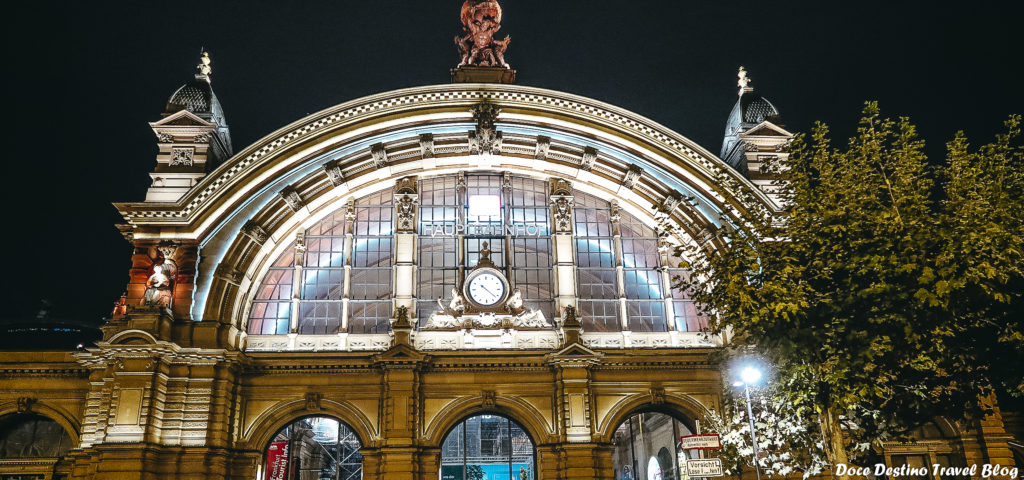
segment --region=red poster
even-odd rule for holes
[[[264,480],[285,480],[288,476],[288,442],[272,442],[268,448]]]

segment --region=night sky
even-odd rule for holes
[[[303,116],[361,96],[411,86],[445,83],[458,58],[452,38],[460,32],[459,0],[344,2],[66,2],[20,2],[6,12],[5,55],[7,145],[4,155],[5,254],[4,292],[10,302],[0,320],[30,319],[48,298],[52,317],[97,322],[106,315],[126,285],[131,249],[113,226],[122,222],[111,201],[142,201],[155,162],[156,140],[147,123],[158,119],[169,94],[192,77],[201,47],[209,49],[213,62],[213,86],[225,110],[236,150]],[[1010,113],[1024,113],[1021,22],[1024,18],[1024,2],[963,2],[955,8],[944,8],[937,2],[646,1],[642,2],[502,0],[505,16],[499,37],[512,35],[507,59],[518,72],[520,84],[565,91],[602,100],[649,117],[718,153],[727,114],[736,100],[736,69],[745,65],[756,91],[775,103],[790,131],[806,131],[817,119],[830,124],[839,140],[851,135],[864,100],[879,100],[884,114],[911,116],[936,157],[956,130],[965,130],[975,143],[987,142]]]

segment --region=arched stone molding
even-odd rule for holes
[[[380,440],[377,429],[368,418],[357,408],[343,401],[323,399],[319,401],[320,409],[316,410],[307,408],[307,402],[301,399],[280,402],[269,407],[254,420],[241,439],[247,448],[263,452],[267,445],[275,434],[290,423],[305,417],[320,416],[326,416],[334,418],[345,424],[353,430],[358,437],[363,448],[377,448]]]
[[[0,417],[13,414],[26,413],[40,415],[50,419],[58,423],[69,435],[74,446],[78,446],[80,442],[81,429],[78,418],[74,415],[58,406],[49,404],[45,399],[39,399],[33,398],[33,402],[29,411],[25,412],[19,411],[17,400],[13,401],[0,402]]]
[[[134,329],[129,330],[124,330],[113,335],[106,343],[110,345],[148,345],[162,343],[150,333],[142,330]]]
[[[651,394],[635,394],[624,398],[612,407],[598,424],[594,434],[595,443],[610,444],[616,428],[632,414],[643,411],[650,411],[663,413],[674,416],[688,426],[691,430],[696,431],[694,420],[707,420],[709,412],[708,408],[689,395],[665,392],[663,397],[656,397]]]
[[[755,204],[771,206],[770,200],[741,175],[691,141],[647,119],[598,101],[553,91],[517,86],[466,84],[430,86],[390,92],[350,102],[310,116],[267,137],[235,156],[206,178],[176,204],[139,203],[118,205],[139,240],[161,238],[163,227],[173,227],[175,237],[202,241],[202,264],[199,268],[192,312],[193,320],[209,319],[227,323],[231,312],[206,305],[208,294],[233,296],[240,282],[252,281],[253,270],[236,269],[227,258],[263,249],[261,245],[232,245],[243,225],[254,221],[263,229],[285,217],[284,209],[306,213],[313,204],[309,194],[348,188],[349,184],[368,185],[395,176],[430,172],[445,166],[461,169],[477,167],[507,170],[519,168],[567,177],[634,200],[624,205],[644,210],[665,205],[686,239],[702,242],[712,237],[721,217],[732,217]],[[506,136],[501,156],[469,156],[468,131],[473,127],[470,108],[484,99],[502,108],[496,125]],[[290,187],[298,196],[288,203],[277,193]],[[371,150],[373,145],[383,145],[385,162],[378,161]],[[420,140],[426,135],[434,140],[429,155]],[[213,266],[232,265],[216,276]],[[543,155],[537,154],[538,142],[544,142]],[[324,166],[337,167],[332,178]],[[461,160],[451,164],[452,154]]]
[[[496,414],[505,416],[519,424],[530,436],[535,446],[557,441],[556,433],[550,429],[543,419],[541,412],[531,405],[512,396],[495,395],[491,398],[486,398],[482,395],[463,397],[453,401],[441,408],[443,413],[434,418],[425,428],[420,438],[422,445],[429,447],[440,447],[445,436],[460,422],[471,416],[479,414]],[[489,403],[493,399],[493,405]]]

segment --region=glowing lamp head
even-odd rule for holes
[[[762,375],[761,371],[753,367],[745,367],[740,373],[740,377],[743,382],[748,385],[752,385],[757,383],[761,379]]]

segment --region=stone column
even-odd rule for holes
[[[379,478],[391,480],[417,480],[417,421],[420,402],[419,396],[420,386],[420,370],[427,358],[407,344],[400,344],[383,353],[374,356],[374,364],[383,371],[381,412],[383,440],[379,448],[379,477],[373,477],[368,475],[364,478]]]
[[[395,188],[394,202],[395,210],[395,238],[394,277],[393,312],[397,312],[400,307],[406,307],[415,317],[416,307],[416,280],[418,209],[417,177],[405,177],[397,181]]]
[[[550,180],[551,188],[550,204],[551,208],[551,224],[553,256],[554,282],[556,306],[555,315],[560,316],[558,312],[568,306],[576,306],[577,297],[575,263],[575,246],[573,242],[573,232],[574,220],[573,215],[574,199],[570,182],[563,179],[553,178]]]
[[[339,331],[342,335],[347,333],[350,310],[351,272],[353,263],[352,258],[354,250],[354,230],[356,218],[355,206],[355,202],[354,198],[350,198],[346,206],[345,243],[344,245],[345,257],[344,269],[345,267],[342,316]]]

